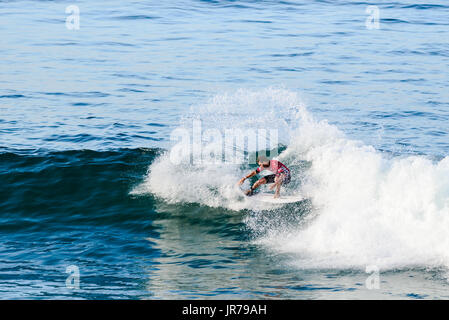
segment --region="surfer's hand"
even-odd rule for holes
[[[238,184],[241,185],[244,183],[245,179],[246,178],[243,178],[239,180]]]

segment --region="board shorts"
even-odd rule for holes
[[[280,175],[284,177],[282,183],[283,184],[288,184],[291,180],[291,176],[289,172],[283,172],[278,175]],[[267,184],[270,183],[274,183],[275,181],[276,174],[272,174],[270,175],[264,176],[265,179]]]

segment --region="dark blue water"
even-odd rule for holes
[[[52,299],[231,298],[405,298],[447,298],[448,237],[449,191],[449,92],[447,88],[449,69],[449,5],[444,1],[379,1],[379,29],[366,27],[368,1],[182,1],[171,2],[31,1],[0,1],[0,298]],[[284,160],[298,172],[296,188],[308,196],[304,202],[272,211],[234,203],[227,186],[249,172],[251,165],[217,171],[215,166],[189,167],[181,170],[168,166],[164,152],[171,150],[170,135],[192,111],[210,128],[288,128],[288,135],[280,134]],[[80,8],[80,30],[66,29],[66,7],[73,4]],[[368,264],[380,266],[380,288],[370,289],[366,284]],[[299,104],[304,106],[314,125],[298,124],[289,110]],[[80,289],[66,288],[67,266],[79,267]]]

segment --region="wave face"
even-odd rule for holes
[[[130,223],[133,219],[132,211],[135,206],[130,204],[128,192],[132,185],[137,183],[145,172],[146,165],[154,159],[159,152],[159,149],[147,149],[141,148],[99,152],[90,150],[79,150],[44,153],[40,154],[24,152],[20,153],[0,153],[0,175],[2,183],[0,187],[0,220],[4,232],[29,227],[30,231],[55,231],[64,226],[91,225],[113,226],[122,223]],[[125,209],[129,215],[116,215]],[[136,222],[146,216],[138,217],[134,215]],[[48,223],[44,229],[43,223]]]
[[[2,299],[127,299],[147,295],[147,290],[137,285],[145,274],[145,268],[139,260],[143,256],[149,265],[159,254],[159,250],[149,244],[148,237],[157,237],[158,233],[149,218],[154,210],[152,197],[136,200],[130,198],[128,194],[133,185],[139,182],[148,165],[158,154],[160,150],[140,148],[99,152],[88,150],[37,153],[25,151],[0,153],[0,283]],[[66,288],[66,268],[73,265],[79,268],[81,276],[81,289],[75,292]]]
[[[223,132],[227,129],[256,129],[272,127],[279,129],[278,142],[279,159],[292,169],[294,181],[283,191],[289,194],[301,194],[309,200],[282,208],[272,208],[268,211],[253,199],[244,197],[235,185],[239,178],[248,173],[255,166],[247,163],[231,164],[223,160],[219,161],[196,163],[192,154],[187,154],[184,162],[176,165],[170,158],[171,149],[154,161],[149,168],[147,179],[133,193],[151,193],[169,202],[176,203],[198,203],[202,205],[239,210],[244,209],[248,210],[245,223],[253,231],[254,241],[278,252],[293,254],[292,265],[302,268],[358,268],[373,265],[386,269],[413,266],[449,266],[449,257],[447,250],[449,243],[449,157],[437,160],[425,156],[409,155],[395,155],[377,150],[373,147],[349,138],[335,126],[325,121],[318,121],[307,111],[299,95],[287,90],[270,88],[258,91],[240,90],[236,92],[214,96],[207,104],[193,107],[190,114],[181,121],[180,128],[192,127],[192,119],[196,119]],[[249,157],[256,151],[266,151],[265,144],[255,149],[233,150]],[[208,150],[214,142],[202,140],[202,147]]]

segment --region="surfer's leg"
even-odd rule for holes
[[[274,180],[274,184],[276,187],[276,191],[274,192],[274,196],[275,198],[279,198],[280,194],[279,194],[281,190],[282,178],[280,177],[276,177],[275,182]]]
[[[254,183],[254,185],[250,188],[254,190],[256,189],[260,186],[267,183],[266,179],[264,178],[262,178],[260,179]]]
[[[260,185],[266,184],[267,182],[265,178],[262,178],[260,179],[254,183],[252,187],[244,193],[246,193],[246,195],[252,195],[252,194],[256,188],[257,189]]]
[[[276,189],[275,193],[274,198],[279,198],[280,196],[280,190],[282,183],[284,179],[284,175],[282,174],[277,176],[276,175],[274,185],[276,188]]]

